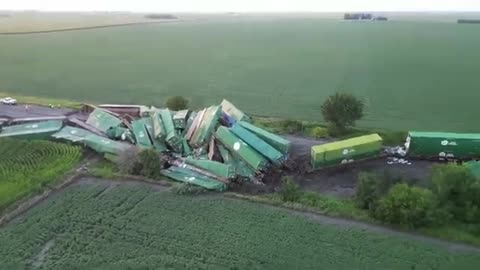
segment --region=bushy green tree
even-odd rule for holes
[[[476,223],[480,223],[480,181],[464,166],[453,164],[449,164],[447,165],[436,165],[432,170],[432,188],[438,199],[441,205],[457,219],[465,222]]]
[[[354,126],[355,122],[361,119],[364,115],[364,102],[353,95],[348,93],[337,93],[327,98],[327,99],[323,104],[321,108],[323,119],[330,124],[332,133],[339,133],[343,132],[348,128]]]
[[[166,105],[168,109],[175,111],[183,110],[188,108],[188,103],[189,103],[187,99],[181,96],[175,96],[171,97],[167,100]]]
[[[358,207],[366,210],[374,211],[377,203],[379,199],[387,193],[392,186],[396,184],[405,181],[399,175],[395,175],[389,172],[390,171],[386,171],[382,174],[372,173],[363,172],[358,175],[358,180],[356,193],[355,200]]]
[[[435,197],[431,191],[427,189],[416,187],[411,187],[406,184],[402,183],[394,185],[387,194],[383,198],[379,200],[375,212],[375,217],[380,220],[386,223],[404,225],[411,228],[416,228],[427,225],[431,222],[432,211],[435,211],[436,203]]]

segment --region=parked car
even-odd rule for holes
[[[11,105],[15,105],[17,104],[17,100],[10,97],[5,97],[7,98],[0,99],[0,101],[2,104]]]

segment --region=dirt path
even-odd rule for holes
[[[60,108],[50,108],[46,106],[34,105],[28,105],[28,108],[25,108],[25,104],[11,105],[0,104],[0,116],[8,118],[22,118],[45,117],[52,117],[63,116],[74,113],[75,111],[70,109]]]
[[[340,218],[331,217],[315,213],[295,210],[289,208],[244,200],[244,201],[264,207],[285,211],[293,215],[305,218],[309,220],[323,224],[332,225],[340,229],[355,229],[378,234],[417,241],[442,247],[452,252],[461,251],[469,251],[480,252],[480,247],[467,244],[456,243],[410,232],[406,232],[395,230],[390,228],[358,221]],[[234,200],[243,200],[236,198],[228,198]]]

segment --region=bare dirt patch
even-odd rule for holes
[[[376,173],[380,175],[389,175],[393,177],[405,179],[421,186],[427,185],[426,178],[427,180],[434,162],[426,161],[411,161],[412,165],[402,164],[395,164],[389,165],[386,158],[371,160],[348,165],[343,167],[331,168],[305,174],[299,175],[295,175],[295,181],[304,189],[319,192],[344,198],[354,196],[355,192],[359,173],[364,172]]]

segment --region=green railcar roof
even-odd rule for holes
[[[0,131],[0,137],[18,136],[21,135],[37,134],[49,132],[55,132],[60,130],[63,126],[63,120],[49,120],[47,121],[37,122],[31,123],[14,125],[10,126],[3,127]]]
[[[118,126],[122,124],[122,120],[118,118],[107,112],[107,111],[100,108],[96,108],[90,115],[87,120],[87,124],[94,127],[103,132],[106,132],[109,128]]]
[[[362,136],[349,139],[321,145],[313,146],[311,150],[315,153],[330,151],[332,151],[355,146],[365,144],[377,142],[381,142],[383,141],[381,137],[377,134],[372,134],[370,135]]]
[[[438,138],[443,139],[447,138],[454,139],[463,139],[480,140],[480,133],[459,133],[439,132],[424,132],[410,131],[408,135],[412,138]]]

